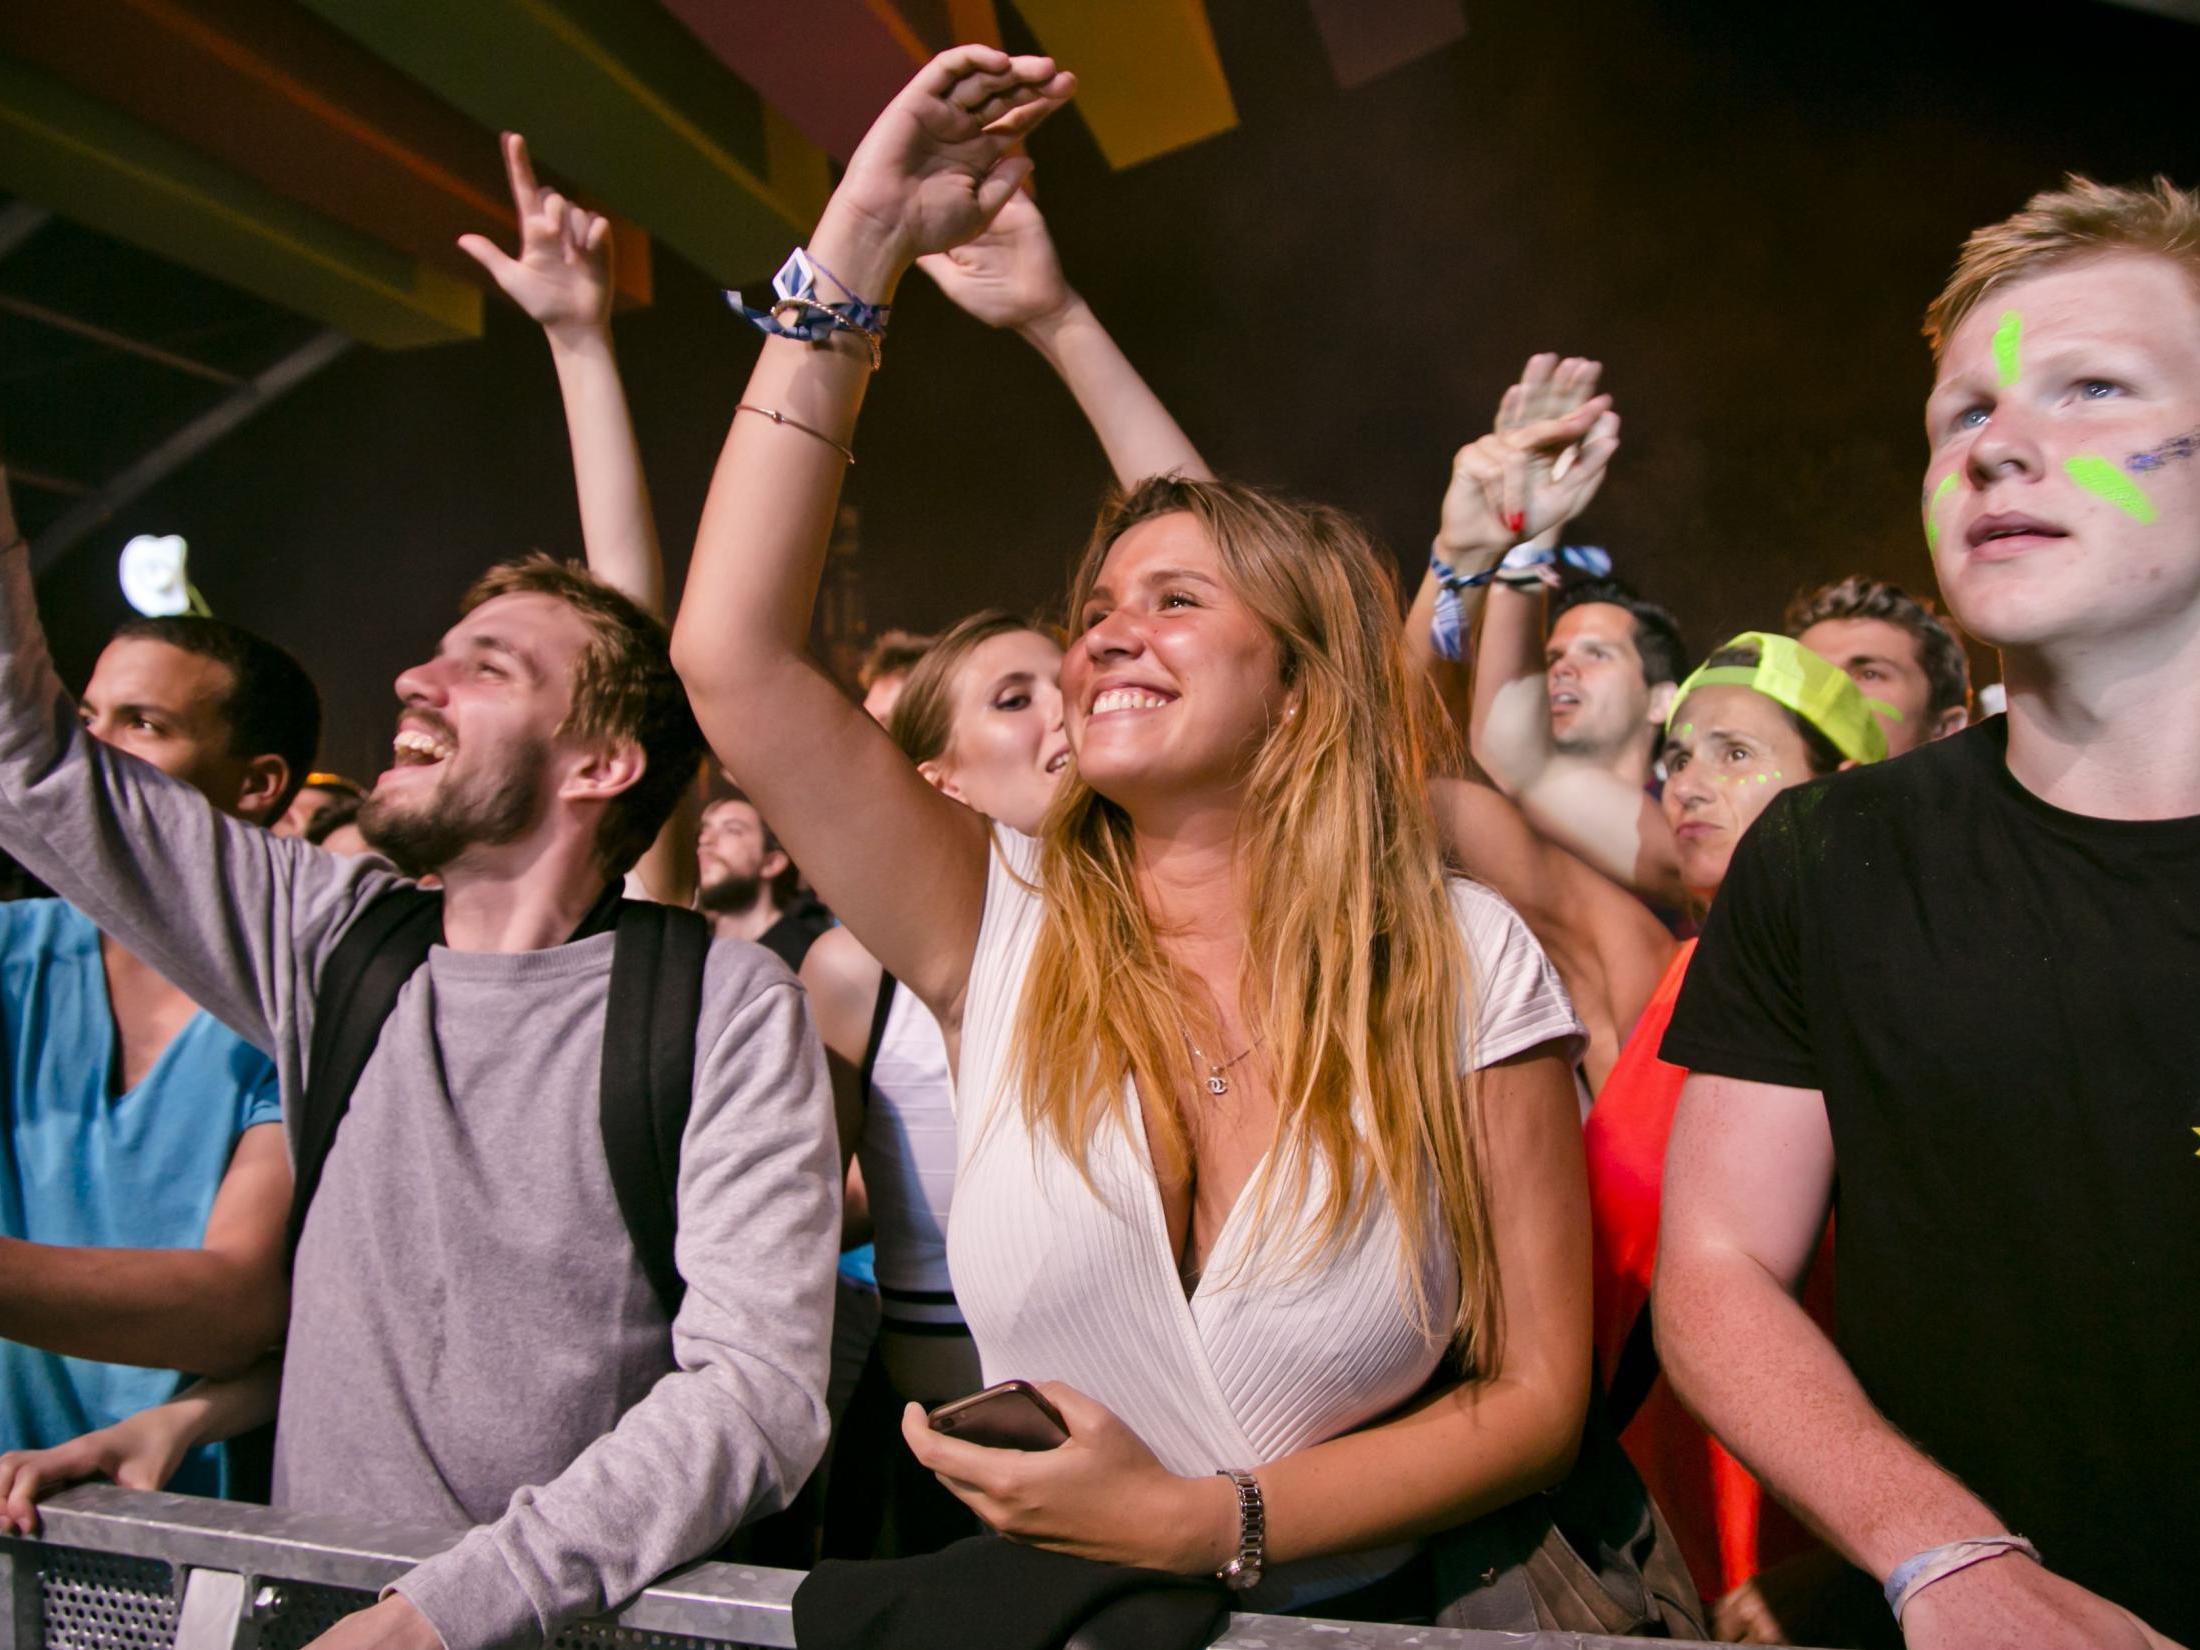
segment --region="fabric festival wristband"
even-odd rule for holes
[[[880,364],[882,344],[890,316],[890,306],[870,304],[848,290],[845,283],[811,260],[804,249],[797,247],[773,278],[773,302],[767,307],[748,306],[739,290],[724,293],[729,305],[760,330],[822,348],[834,332],[848,331],[866,340],[874,369]],[[822,273],[847,296],[844,302],[826,303],[818,293],[817,276]]]
[[[1431,647],[1437,656],[1451,662],[1462,662],[1466,652],[1464,620],[1459,592],[1447,585],[1440,588],[1436,597],[1430,628]]]
[[[1554,549],[1519,545],[1507,554],[1494,573],[1497,581],[1516,587],[1528,587],[1541,583],[1540,568],[1555,564],[1597,579],[1612,573],[1613,562],[1609,553],[1600,547],[1568,545]]]
[[[1923,1589],[1977,1564],[2010,1553],[2019,1553],[2036,1563],[2042,1562],[2036,1546],[2022,1536],[2006,1534],[1951,1542],[1919,1553],[1895,1568],[1884,1583],[1884,1596],[1899,1625],[1907,1604]]]
[[[1453,569],[1433,550],[1430,559],[1430,570],[1436,577],[1442,589],[1452,594],[1486,585],[1497,575],[1495,566],[1473,574],[1460,574]]]

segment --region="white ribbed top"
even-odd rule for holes
[[[936,1294],[951,1291],[945,1233],[955,1177],[957,1148],[948,1050],[936,1019],[906,987],[896,984],[870,1073],[870,1096],[858,1149],[875,1233],[877,1278],[882,1290]],[[936,1322],[958,1321],[951,1303],[897,1302],[887,1298],[886,1317]]]
[[[999,827],[964,1015],[957,1086],[960,1163],[949,1249],[958,1300],[978,1344],[986,1379],[1060,1380],[1104,1404],[1135,1431],[1171,1471],[1191,1475],[1265,1463],[1351,1430],[1394,1407],[1426,1384],[1445,1348],[1416,1331],[1402,1297],[1400,1231],[1378,1194],[1359,1227],[1311,1268],[1289,1264],[1291,1230],[1255,1250],[1248,1227],[1262,1167],[1224,1223],[1195,1294],[1185,1297],[1129,1083],[1116,1125],[1103,1128],[1090,1153],[1092,1185],[1050,1141],[1027,1131],[1009,1065],[1016,1011],[1043,917],[1036,841]],[[1582,1035],[1557,973],[1508,904],[1479,885],[1454,881],[1451,890],[1475,975],[1474,1065],[1484,1066],[1548,1041]],[[1246,1607],[1280,1609],[1344,1591],[1396,1568],[1411,1547],[1275,1568]],[[1426,1284],[1437,1301],[1457,1288],[1450,1258],[1431,1257]]]

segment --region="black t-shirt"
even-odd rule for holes
[[[2200,818],[2135,823],[2074,816],[2031,796],[2005,767],[2006,724],[1998,719],[1895,760],[1780,795],[1739,845],[1662,1046],[1663,1058],[1694,1070],[1824,1092],[1837,1161],[1836,1289],[1839,1346],[1879,1410],[2038,1545],[2050,1568],[2130,1609],[2178,1641],[2200,1637],[2200,1075]]]

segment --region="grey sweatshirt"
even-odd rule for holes
[[[604,935],[532,953],[461,953],[438,947],[400,994],[333,1146],[300,1243],[281,1396],[275,1485],[277,1504],[471,1532],[397,1582],[454,1650],[541,1642],[574,1618],[604,1610],[793,1495],[821,1454],[839,1192],[829,1086],[801,987],[773,956],[745,942],[711,946],[697,1036],[693,1109],[682,1143],[676,1257],[688,1289],[670,1333],[619,1215],[600,1141],[598,1078],[613,937]],[[84,736],[38,630],[25,549],[0,556],[0,847],[277,1062],[286,1105],[301,1091],[319,969],[357,911],[396,879],[377,860],[344,860],[219,816],[196,791]]]

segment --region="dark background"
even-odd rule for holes
[[[1967,229],[2002,216],[2070,168],[2125,182],[2161,171],[2200,184],[2200,28],[2087,0],[1820,7],[1679,3],[1471,4],[1468,40],[1350,94],[1336,90],[1305,9],[1286,0],[1213,0],[1210,7],[1242,120],[1238,131],[1117,175],[1066,118],[1035,137],[1042,197],[1070,273],[1220,470],[1343,504],[1367,516],[1408,565],[1420,562],[1454,447],[1484,431],[1498,395],[1531,350],[1600,356],[1626,422],[1612,480],[1577,536],[1610,546],[1626,576],[1675,608],[1699,652],[1737,629],[1771,625],[1795,588],[1856,569],[1931,589],[1917,518],[1928,358],[1917,325]],[[580,551],[562,421],[545,347],[526,319],[499,304],[484,342],[399,355],[358,350],[201,457],[72,553],[41,582],[42,605],[65,669],[79,678],[122,609],[113,557],[131,533],[182,532],[213,608],[291,645],[320,681],[330,709],[324,761],[370,778],[385,760],[394,673],[429,650],[465,584],[488,563],[529,548]],[[985,333],[912,276],[857,441],[865,597],[871,624],[934,628],[983,603],[1038,606],[1055,599],[1106,475],[1068,397],[1017,339]],[[702,278],[659,247],[657,305],[620,321],[619,341],[676,583],[755,340]],[[16,395],[6,409],[16,433],[40,417]]]

